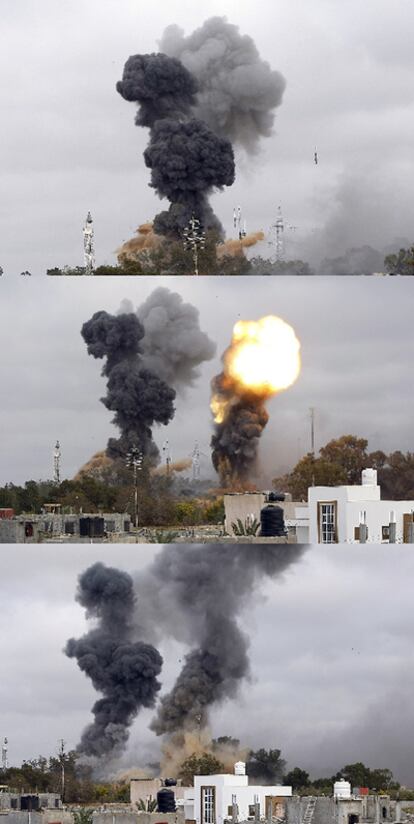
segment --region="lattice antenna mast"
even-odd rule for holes
[[[196,442],[192,454],[192,481],[196,481],[200,480],[200,470],[201,466],[200,455],[200,450],[198,442]]]
[[[88,212],[83,230],[84,244],[84,257],[85,275],[92,275],[95,268],[95,258],[94,235],[94,230],[92,217],[90,211]]]
[[[272,227],[274,231],[275,235],[275,241],[276,261],[280,261],[283,260],[284,254],[284,222],[282,214],[281,206],[278,207],[276,220]]]
[[[200,221],[193,215],[190,220],[188,225],[183,232],[183,244],[185,249],[191,251],[193,256],[194,269],[194,273],[196,276],[199,274],[198,267],[199,250],[203,250],[205,247],[205,242],[206,240],[205,233],[202,229]]]
[[[171,455],[169,442],[170,441],[166,440],[163,445],[162,450],[165,461],[166,467],[166,472],[168,476],[170,473],[170,469],[172,460]]]
[[[8,740],[6,736],[3,741],[2,748],[2,769],[3,771],[7,770],[9,766],[8,759]]]
[[[54,483],[59,484],[61,479],[60,472],[60,462],[61,458],[60,443],[57,439],[54,451]]]
[[[242,214],[242,210],[240,206],[239,206],[233,210],[233,221],[234,227],[237,231],[238,237],[240,241],[247,236],[246,222],[243,218]]]

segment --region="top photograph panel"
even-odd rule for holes
[[[412,71],[414,59],[409,32],[413,30],[414,6],[406,1],[391,5],[388,0],[367,3],[318,0],[261,0],[260,7],[251,0],[208,0],[202,6],[176,0],[144,6],[136,0],[22,2],[5,2],[2,15],[6,46],[1,50],[3,130],[3,240],[0,264],[3,275],[96,276],[187,275],[409,275],[414,273],[414,208],[411,192],[414,162],[410,138],[414,123]]]

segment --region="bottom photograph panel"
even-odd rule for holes
[[[0,814],[5,824],[215,824],[253,821],[274,824],[373,824],[414,820],[412,658],[414,553],[410,547],[387,546],[185,545],[47,545],[2,547],[0,587],[2,614],[0,701],[1,772],[0,777]]]

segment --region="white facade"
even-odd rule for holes
[[[237,819],[241,821],[254,818],[254,804],[259,804],[261,818],[266,815],[267,804],[271,803],[273,807],[277,800],[292,796],[292,788],[287,786],[261,786],[248,784],[248,776],[240,774],[220,774],[222,775],[194,776],[194,788],[185,791],[184,807],[186,820],[191,820],[199,824],[223,824],[224,821],[232,819],[233,804],[237,804]]]
[[[313,544],[318,543],[358,543],[360,539],[360,525],[366,527],[366,542],[371,543],[389,543],[389,523],[395,523],[395,543],[409,542],[409,522],[413,520],[414,501],[381,501],[380,488],[376,481],[376,470],[363,470],[362,485],[330,487],[309,487],[308,492],[309,541]]]

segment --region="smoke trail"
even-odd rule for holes
[[[66,643],[65,654],[71,658],[76,658],[79,667],[91,680],[95,689],[104,696],[93,705],[94,721],[83,731],[78,749],[83,755],[98,757],[119,755],[125,747],[129,736],[129,728],[141,707],[153,708],[160,685],[157,679],[162,667],[162,658],[153,646],[132,639],[132,619],[136,601],[131,577],[126,573],[98,562],[85,571],[79,578],[77,600],[87,611],[87,617],[97,619],[99,624],[80,639],[71,639]]]
[[[154,637],[170,635],[190,645],[192,649],[186,657],[183,668],[171,692],[162,698],[151,728],[159,735],[166,733],[171,734],[206,726],[209,710],[214,703],[234,697],[242,680],[249,676],[248,638],[238,625],[238,616],[245,607],[256,586],[266,577],[280,579],[285,571],[302,557],[305,548],[273,545],[238,546],[212,545],[205,547],[187,545],[166,547],[155,559],[149,570],[137,578],[140,607],[138,617],[140,632],[155,633]]]
[[[214,432],[211,440],[213,465],[219,475],[222,486],[234,489],[245,484],[255,469],[259,440],[269,418],[265,405],[270,397],[291,385],[297,378],[300,370],[299,343],[292,328],[280,318],[269,316],[254,322],[240,321],[235,325],[231,344],[223,355],[223,371],[213,378],[211,407],[215,421]]]
[[[178,26],[172,25],[165,30],[161,43],[161,50],[171,57],[178,58],[198,83],[197,101],[194,111],[195,116],[206,122],[217,135],[228,138],[232,143],[238,143],[249,151],[256,151],[261,138],[269,136],[272,132],[276,108],[281,104],[286,82],[280,73],[271,69],[268,63],[261,59],[253,39],[249,36],[240,34],[238,27],[227,22],[226,17],[211,17],[187,38]]]
[[[144,365],[177,390],[182,390],[193,385],[195,380],[199,377],[199,366],[204,362],[212,359],[216,351],[216,345],[199,327],[199,312],[192,304],[184,302],[179,294],[163,287],[159,287],[136,309],[136,315],[146,331],[142,340],[142,355]],[[121,309],[133,310],[131,302],[123,302]]]
[[[166,425],[174,415],[175,390],[171,388],[160,378],[144,366],[141,355],[141,342],[144,336],[144,327],[133,313],[113,316],[104,311],[99,311],[82,326],[81,333],[87,345],[88,353],[97,358],[106,358],[101,374],[108,377],[106,397],[101,399],[106,408],[115,412],[113,422],[121,429],[121,438],[108,440],[107,453],[111,458],[124,457],[132,446],[138,446],[144,454],[154,461],[159,453],[152,439],[152,427],[155,422]]]

